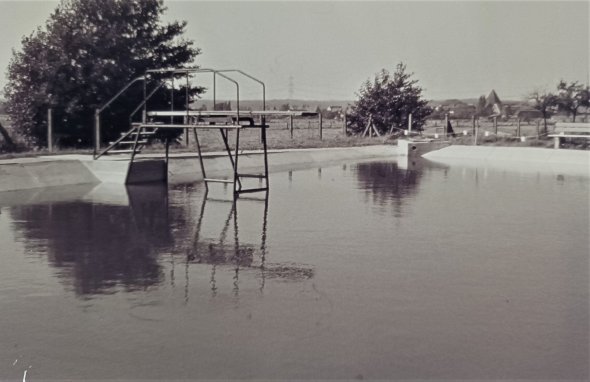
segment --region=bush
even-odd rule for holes
[[[362,133],[370,120],[381,134],[386,133],[393,127],[407,129],[409,114],[412,113],[412,130],[421,130],[426,118],[433,111],[428,105],[426,100],[422,99],[422,88],[417,85],[418,81],[410,79],[414,73],[406,73],[406,67],[403,63],[399,63],[393,76],[385,68],[375,75],[373,82],[367,80],[362,86],[358,94],[359,98],[352,107],[348,118],[352,130],[357,133]]]

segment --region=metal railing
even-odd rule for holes
[[[95,109],[95,121],[94,142],[93,155],[95,159],[98,151],[100,150],[101,141],[100,128],[100,114],[106,109],[118,98],[124,93],[135,83],[139,81],[146,81],[146,75],[135,78],[127,84],[114,96],[99,108]]]

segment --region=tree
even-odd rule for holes
[[[528,97],[530,102],[535,109],[540,111],[542,115],[544,123],[544,132],[547,133],[547,120],[550,116],[550,110],[556,105],[557,97],[553,94],[551,92],[539,90],[534,90]]]
[[[557,86],[558,93],[556,98],[556,102],[560,110],[565,110],[570,115],[571,113],[573,122],[575,122],[579,107],[590,107],[590,89],[582,84],[580,84],[576,81],[568,83],[562,79]]]
[[[486,106],[486,99],[485,95],[481,95],[478,100],[478,103],[476,107],[476,115],[479,117],[489,116],[490,114],[490,110]]]
[[[396,71],[391,75],[387,70],[383,69],[377,74],[372,82],[368,79],[362,86],[357,94],[359,98],[352,106],[348,119],[353,131],[361,133],[371,118],[376,129],[381,133],[387,133],[392,127],[407,128],[409,114],[412,113],[412,128],[419,131],[425,123],[425,119],[431,112],[428,102],[422,98],[422,88],[417,85],[418,81],[411,78],[414,73],[406,73],[406,64],[400,63],[396,66]]]
[[[63,0],[49,17],[44,28],[40,27],[29,36],[22,39],[22,50],[14,51],[8,70],[8,83],[4,91],[7,101],[7,110],[13,120],[14,128],[27,137],[32,144],[42,145],[46,144],[46,117],[49,106],[54,109],[53,119],[58,132],[66,138],[61,143],[67,145],[87,145],[91,143],[94,110],[106,102],[121,88],[133,78],[143,75],[147,69],[185,66],[193,61],[200,52],[191,42],[180,38],[187,22],[161,23],[160,18],[166,9],[162,0]],[[142,90],[139,85],[126,93],[101,116],[104,128],[103,140],[110,140],[129,128],[128,114],[142,101]],[[170,89],[164,89],[154,96],[153,103],[169,104]],[[185,102],[180,96],[186,89],[177,87],[178,97],[174,97],[179,106]],[[200,92],[200,88],[190,88],[189,93],[192,98]]]

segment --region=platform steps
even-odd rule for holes
[[[140,153],[143,148],[151,143],[155,136],[158,128],[142,129],[139,134],[141,124],[137,123],[134,123],[129,131],[122,133],[120,138],[115,141],[109,142],[109,146],[98,154],[95,158],[96,159],[106,155],[114,157],[119,157],[127,159]]]

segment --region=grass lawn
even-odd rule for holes
[[[322,139],[320,139],[317,119],[296,119],[292,138],[287,119],[276,119],[269,122],[270,127],[267,131],[267,143],[269,149],[347,147],[386,144],[396,144],[396,136],[369,137],[347,136],[342,129],[342,121],[323,121]],[[539,124],[540,138],[537,138],[537,122],[527,123],[522,123],[520,134],[527,137],[524,143],[516,136],[517,128],[516,122],[504,122],[498,123],[498,136],[494,135],[495,129],[492,122],[481,120],[478,127],[478,145],[512,146],[519,147],[553,147],[553,139],[543,136],[543,123]],[[47,150],[36,150],[22,149],[16,152],[2,153],[0,145],[0,159],[6,159],[24,157],[31,157],[43,155],[78,154],[92,154],[92,149],[59,149],[50,154]],[[452,124],[456,137],[446,137],[453,144],[474,145],[473,128],[471,120],[458,121],[453,120]],[[225,149],[218,130],[205,130],[199,132],[199,139],[204,152],[220,151]],[[246,150],[255,150],[261,148],[259,129],[243,130],[240,135],[240,148]],[[436,132],[442,137],[442,128],[443,122],[430,120],[426,125],[423,132],[423,136],[432,138]],[[193,134],[190,133],[188,147],[184,142],[171,146],[171,152],[197,152]],[[589,141],[585,139],[565,145],[569,148],[582,149],[589,149]],[[146,153],[164,152],[164,145],[160,143],[155,143],[142,150]],[[230,147],[234,142],[234,133],[230,132]],[[550,135],[554,127],[550,125],[548,129]],[[484,136],[487,130],[490,136]],[[468,135],[463,135],[464,130]]]

